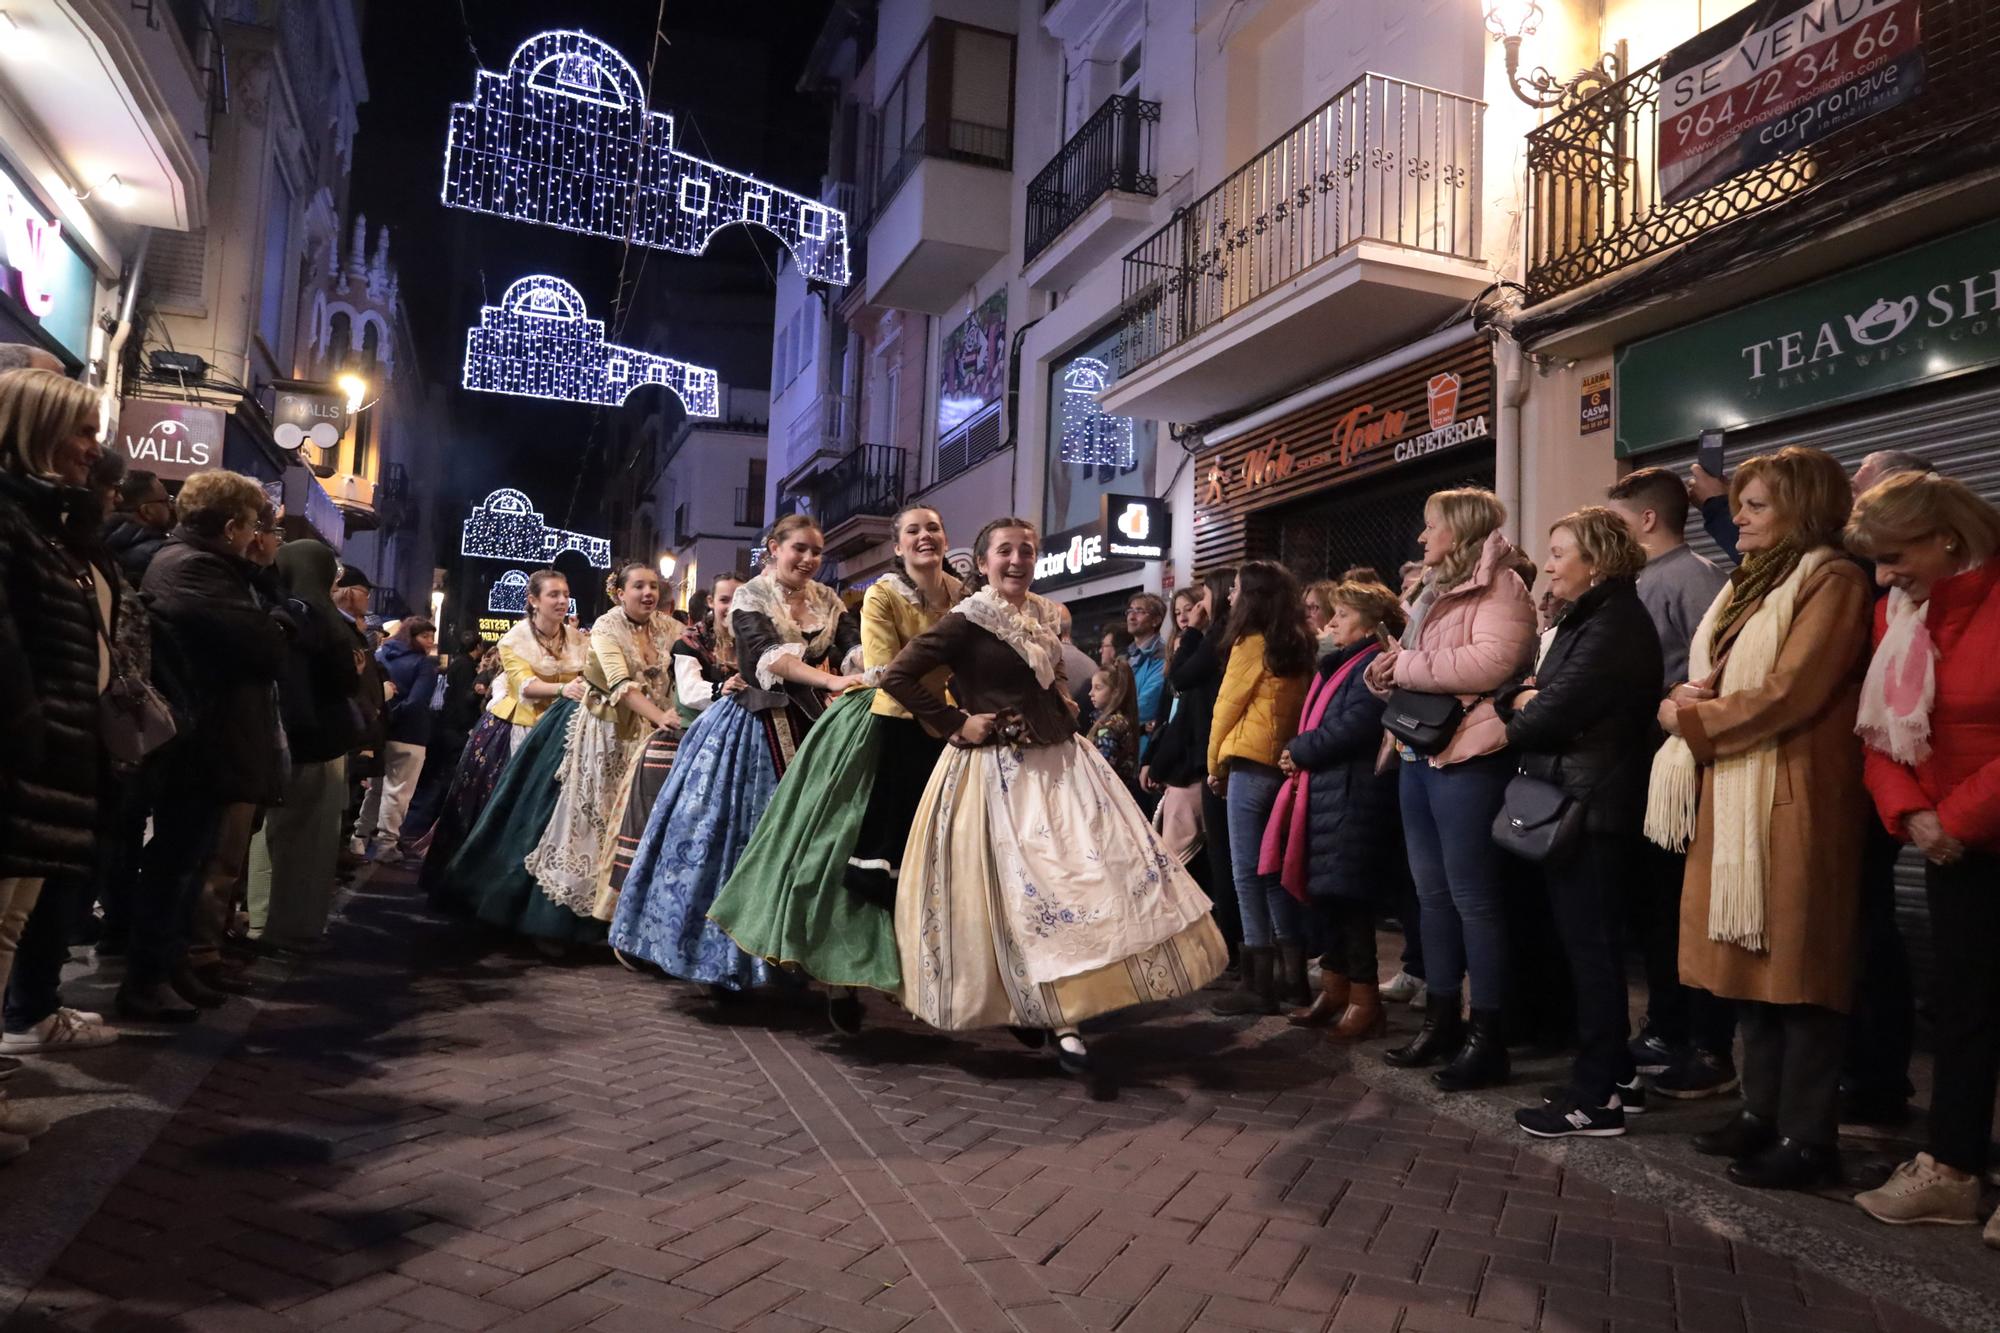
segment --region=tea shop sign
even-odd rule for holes
[[[1440,370],[1425,382],[1424,417],[1413,423],[1411,410],[1401,407],[1378,409],[1370,401],[1353,405],[1336,419],[1325,437],[1298,448],[1282,430],[1247,451],[1239,468],[1231,469],[1220,463],[1212,464],[1200,483],[1204,505],[1220,504],[1231,489],[1249,495],[1297,475],[1324,469],[1340,471],[1384,458],[1397,465],[1489,436],[1491,432],[1485,412],[1461,417],[1459,407],[1464,381],[1460,373]]]

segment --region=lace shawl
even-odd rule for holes
[[[741,610],[765,616],[783,641],[766,650],[755,663],[754,674],[761,689],[781,690],[785,683],[771,670],[778,658],[790,655],[803,660],[809,656],[823,657],[830,652],[839,621],[846,610],[838,595],[825,585],[812,581],[805,586],[808,603],[821,621],[820,627],[808,636],[788,612],[786,592],[767,571],[739,587],[732,604],[732,613]]]
[[[640,627],[635,627],[620,607],[615,606],[595,620],[591,634],[604,633],[616,643],[624,660],[627,674],[625,679],[610,685],[608,701],[615,705],[629,689],[639,688],[649,701],[663,709],[672,706],[671,650],[682,634],[683,627],[675,618],[658,610],[643,628],[652,654],[652,666],[645,665],[640,650]]]
[[[1056,628],[1060,618],[1056,604],[1037,594],[1030,593],[1024,606],[1017,610],[989,586],[958,602],[952,610],[1002,641],[1028,665],[1040,686],[1046,689],[1054,684],[1061,655],[1061,644]]]
[[[563,651],[560,656],[547,650],[536,635],[529,619],[524,618],[503,636],[502,642],[526,662],[537,677],[552,682],[570,679],[580,675],[588,659],[589,643],[588,636],[564,623],[562,630]]]

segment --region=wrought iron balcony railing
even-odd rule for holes
[[[861,445],[826,470],[813,476],[803,484],[813,492],[815,513],[823,532],[830,531],[856,515],[891,517],[904,500],[907,451],[894,446]]]
[[[1822,182],[1843,181],[1840,192],[1849,208],[1868,205],[1864,182],[1872,180],[1883,198],[1911,193],[1918,149],[1952,142],[1951,119],[1983,115],[1988,128],[1978,136],[1990,145],[2000,94],[1991,73],[2000,56],[2000,9],[1986,0],[1923,0],[1921,18],[1927,70],[1924,95],[1773,161],[1747,170],[1677,202],[1664,199],[1657,174],[1661,65],[1645,66],[1526,135],[1529,199],[1526,284],[1529,303],[1547,300],[1675,248],[1717,227],[1801,196]]]
[[[1483,102],[1373,73],[1365,74],[1173,218],[1124,258],[1119,366],[1127,374],[1362,240],[1471,260],[1479,254],[1480,146]]]
[[[1031,261],[1107,192],[1118,191],[1153,196],[1157,190],[1154,163],[1154,128],[1160,120],[1161,105],[1129,95],[1113,95],[1092,115],[1027,187],[1024,260]]]

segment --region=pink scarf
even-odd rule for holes
[[[1279,874],[1282,886],[1301,903],[1308,898],[1307,875],[1309,796],[1310,773],[1299,769],[1283,781],[1260,843],[1258,874]],[[1299,735],[1317,728],[1327,706],[1350,674],[1380,651],[1372,644],[1348,659],[1333,676],[1318,678],[1309,691],[1301,716]]]

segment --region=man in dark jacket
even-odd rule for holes
[[[159,478],[150,471],[130,469],[119,484],[117,509],[104,524],[102,540],[131,585],[136,588],[142,583],[147,567],[164,546],[174,521],[174,506]]]
[[[285,658],[284,632],[259,604],[251,587],[250,544],[275,516],[258,482],[238,474],[219,471],[191,476],[177,501],[179,523],[148,567],[141,591],[155,626],[155,674],[182,722],[181,733],[161,757],[162,774],[153,814],[155,834],[144,851],[127,976],[116,998],[120,1015],[139,1020],[189,1021],[197,1008],[216,1008],[224,997],[209,981],[219,977],[220,949],[237,883],[243,874],[256,808],[282,799],[275,683]]]
[[[381,775],[387,742],[386,704],[389,686],[373,653],[367,630],[368,603],[374,589],[367,575],[356,566],[343,564],[334,588],[333,603],[352,628],[359,675],[355,699],[361,721],[361,734],[349,756],[347,776],[350,784],[348,815],[350,824],[359,819],[365,781]],[[342,869],[352,868],[365,854],[365,844],[356,847],[343,839]]]

